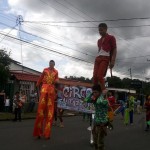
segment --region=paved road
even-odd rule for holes
[[[90,150],[95,149],[90,146],[89,141],[90,134],[88,130],[87,132],[87,127],[89,126],[89,122],[83,121],[81,116],[74,116],[70,117],[66,117],[64,118],[65,126],[64,128],[54,127],[53,126],[52,132],[52,136],[50,140],[45,140],[43,139],[37,140],[32,137],[32,135],[34,120],[24,120],[21,122],[1,121],[0,124],[0,150],[12,150],[10,149],[17,150]],[[105,143],[106,145],[106,150],[150,150],[150,131],[145,133],[144,128],[144,114],[141,115],[135,115],[134,125],[132,126],[126,126],[123,124],[123,120],[121,120],[121,116],[117,116],[115,119],[114,124],[114,130],[108,132],[108,137],[107,135]]]

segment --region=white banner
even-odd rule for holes
[[[72,86],[61,84],[59,84],[58,89],[58,96],[57,103],[58,101],[57,105],[59,108],[71,110],[76,111],[88,113],[94,113],[94,108],[93,104],[89,103],[83,103],[83,101],[87,95],[89,95],[92,91],[92,89],[84,86]]]

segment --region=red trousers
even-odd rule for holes
[[[105,80],[104,78],[107,72],[107,70],[109,63],[110,57],[108,56],[97,56],[95,60],[93,75],[93,79],[94,85],[101,83],[100,84],[103,91],[105,88]]]
[[[38,106],[37,114],[35,123],[34,127],[33,136],[37,137],[40,136],[45,136],[43,137],[48,138],[50,137],[52,124],[54,113],[54,101],[56,97],[56,95],[54,87],[52,85],[44,84],[43,85],[41,89],[41,93]]]

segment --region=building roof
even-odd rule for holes
[[[37,82],[39,78],[39,75],[30,74],[17,72],[11,72],[11,74],[13,77],[14,75],[17,80],[26,81]]]
[[[59,83],[61,84],[73,86],[79,86],[92,87],[92,83],[87,83],[83,81],[79,81],[70,79],[59,78]]]
[[[37,73],[41,74],[41,72],[28,67],[21,65],[21,63],[12,59],[11,61],[10,68],[11,71],[16,71],[14,72],[18,71],[21,71],[29,73],[31,73],[24,70],[27,69],[28,69]],[[11,64],[14,64],[22,68],[21,70],[20,69],[19,67],[17,70],[12,70],[11,68]]]

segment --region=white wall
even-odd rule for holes
[[[22,67],[21,65],[13,63],[11,63],[10,66],[9,66],[11,71],[20,72],[24,71],[22,72],[27,73],[31,73],[36,75],[40,75],[41,73],[38,71],[34,70],[30,68],[24,67],[25,66]]]

